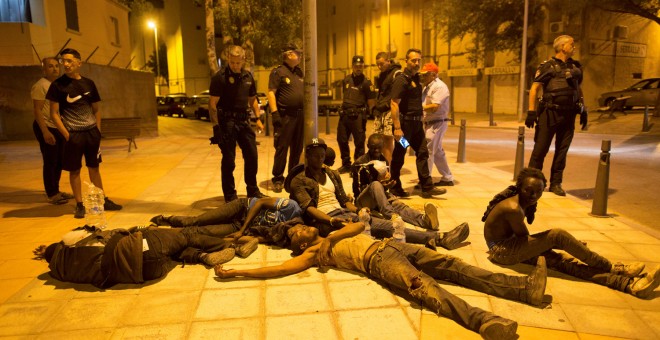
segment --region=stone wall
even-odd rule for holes
[[[154,76],[150,73],[123,69],[101,65],[91,64],[83,64],[81,70],[82,75],[91,79],[95,82],[101,97],[100,110],[103,118],[141,117],[141,137],[158,136],[158,127],[154,83]],[[23,140],[35,138],[32,131],[33,113],[33,105],[30,95],[30,90],[33,84],[42,76],[41,66],[0,66],[0,140]]]

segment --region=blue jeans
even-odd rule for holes
[[[408,206],[397,199],[393,196],[389,196],[381,182],[374,181],[361,192],[356,201],[358,208],[368,207],[369,209],[378,211],[389,220],[393,214],[397,214],[401,216],[404,221],[413,225],[426,229],[431,229],[431,223],[428,218],[424,218],[424,214]]]
[[[569,233],[562,229],[551,229],[536,234],[520,237],[514,237],[497,242],[489,251],[489,259],[493,262],[508,265],[524,262],[534,265],[538,256],[545,256],[548,267],[575,277],[590,281],[615,289],[623,291],[630,281],[627,277],[611,274],[612,265],[610,261],[589,249]],[[570,256],[553,251],[552,249],[560,249],[566,251]]]
[[[170,217],[169,222],[172,227],[181,227],[204,226],[213,230],[214,236],[224,236],[237,231],[246,216],[248,208],[248,198],[240,198],[224,204],[214,209],[203,213],[197,216],[174,216]]]
[[[470,305],[458,297],[443,289],[436,280],[442,280],[454,283],[464,287],[495,296],[524,302],[526,298],[526,290],[527,276],[512,276],[500,273],[493,273],[487,270],[467,264],[458,258],[440,253],[420,246],[386,241],[385,246],[375,252],[369,264],[369,275],[374,278],[399,290],[405,290],[414,298],[420,300],[421,304],[440,315],[451,319],[470,330],[478,332],[481,325],[495,317],[492,313]]]
[[[371,222],[371,235],[377,239],[391,238],[393,235],[394,229],[390,220],[388,220],[372,217]],[[425,245],[431,240],[437,240],[438,236],[438,233],[433,231],[421,231],[407,228],[405,231],[406,238],[406,242]],[[354,222],[358,222],[359,220],[357,214],[342,208],[331,211],[328,216],[342,218]],[[320,235],[326,237],[332,229],[332,227],[326,224],[321,224],[317,226],[319,229]]]

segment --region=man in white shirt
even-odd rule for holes
[[[429,173],[432,174],[434,164],[441,176],[440,181],[434,183],[435,186],[454,186],[453,176],[449,168],[445,152],[442,146],[442,140],[449,124],[450,118],[448,118],[450,106],[449,101],[450,93],[446,84],[437,77],[438,71],[438,67],[434,62],[424,64],[420,72],[424,86],[422,94],[422,105],[424,112],[424,117],[423,119],[429,155],[428,161],[429,169]]]

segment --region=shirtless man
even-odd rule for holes
[[[478,333],[485,339],[516,339],[517,323],[476,307],[472,307],[458,297],[443,289],[435,280],[444,280],[491,295],[524,302],[537,306],[541,304],[546,284],[546,270],[544,258],[540,256],[536,267],[529,276],[512,276],[500,273],[493,273],[484,269],[470,265],[455,257],[439,253],[419,245],[394,242],[389,239],[383,241],[375,240],[362,233],[364,226],[361,222],[347,224],[326,238],[320,237],[318,229],[300,224],[288,229],[287,234],[290,239],[290,248],[296,256],[278,265],[252,269],[226,269],[219,265],[214,268],[216,276],[224,279],[236,277],[269,278],[291,275],[305,270],[313,266],[328,266],[360,272],[387,285],[409,292],[415,298],[421,300],[423,305],[439,314],[455,321],[464,327]]]
[[[531,235],[524,221],[526,217],[529,224],[533,222],[538,202],[546,185],[546,180],[540,169],[526,168],[520,172],[515,186],[511,186],[493,198],[481,220],[485,222],[484,236],[489,249],[489,259],[493,262],[508,265],[519,263],[534,263],[537,256],[545,256],[548,267],[564,273],[634,295],[640,298],[649,298],[660,282],[660,266],[643,274],[644,263],[633,263],[628,265],[614,263],[587,248],[585,244],[579,241],[563,229],[552,229]],[[553,249],[563,250],[572,256],[553,251]]]

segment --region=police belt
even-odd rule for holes
[[[218,118],[231,119],[243,121],[248,119],[250,115],[249,110],[237,111],[218,110]]]
[[[281,115],[285,115],[293,117],[297,117],[298,115],[302,115],[302,109],[279,109],[278,111]]]
[[[423,115],[410,115],[404,114],[400,116],[401,121],[402,120],[413,121],[422,121],[423,119]]]
[[[356,116],[360,114],[361,113],[365,113],[366,111],[366,107],[360,107],[358,108],[340,109],[339,111],[339,115],[342,116]]]
[[[544,104],[546,109],[548,110],[559,111],[577,111],[579,107],[577,104],[568,105],[564,105],[552,104],[547,103],[545,104]]]

